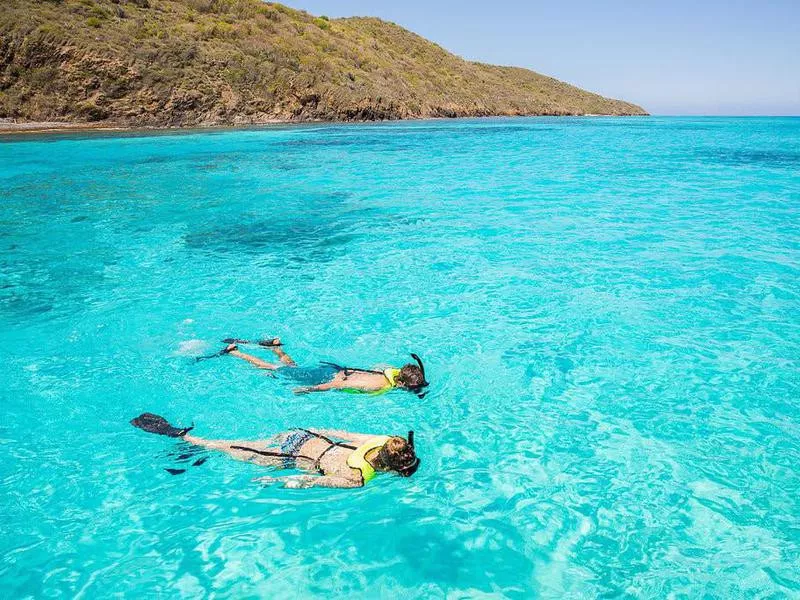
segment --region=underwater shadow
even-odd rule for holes
[[[244,254],[252,256],[275,255],[294,263],[327,262],[337,259],[344,253],[349,245],[359,238],[361,231],[365,231],[376,218],[381,218],[379,209],[370,206],[357,210],[348,209],[345,205],[349,193],[333,193],[309,199],[300,205],[285,206],[285,212],[266,218],[260,215],[235,215],[221,222],[215,222],[204,228],[185,234],[184,239],[187,248],[219,255]]]
[[[788,150],[756,150],[713,148],[698,150],[697,157],[705,162],[712,162],[729,166],[748,166],[778,168],[800,168],[800,152]]]

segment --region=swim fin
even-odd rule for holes
[[[161,416],[150,413],[144,413],[129,422],[134,426],[148,432],[175,438],[182,437],[195,427],[192,426],[187,428],[177,428],[172,426]]]
[[[255,342],[253,341],[236,338],[226,338],[220,341],[226,344],[239,344],[243,345],[252,344],[256,344],[263,347],[274,347],[283,346],[283,343],[276,343],[277,338],[273,338],[261,340]]]
[[[236,348],[229,348],[227,347],[219,351],[210,355],[195,357],[195,361],[197,362],[226,355]],[[233,341],[229,343],[234,343]]]
[[[267,348],[283,346],[283,343],[276,343],[277,338],[269,338],[271,339],[266,339],[258,341],[257,344],[262,347],[267,347]]]

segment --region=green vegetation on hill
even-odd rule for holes
[[[178,126],[264,122],[271,120],[367,120],[447,116],[607,114],[646,114],[639,106],[602,97],[528,70],[469,62],[396,25],[373,18],[328,19],[260,0],[3,0],[0,9],[0,117],[31,121],[103,122],[136,126]]]

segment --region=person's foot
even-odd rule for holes
[[[281,339],[278,337],[262,340],[258,342],[260,346],[271,349],[284,365],[295,368],[296,364],[292,358],[283,351]]]

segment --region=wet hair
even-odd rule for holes
[[[391,436],[381,448],[378,454],[378,460],[383,468],[397,472],[404,476],[412,475],[419,462],[413,446],[405,438],[397,436]]]
[[[401,368],[396,380],[404,387],[412,389],[419,389],[426,383],[424,374],[422,370],[418,365],[410,364],[406,364]]]

